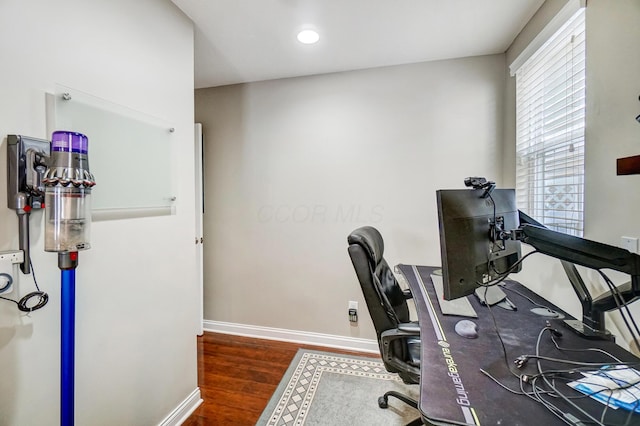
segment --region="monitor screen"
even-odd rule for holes
[[[514,189],[495,189],[487,197],[484,189],[461,189],[459,190],[436,190],[443,276],[444,298],[450,300],[471,294],[481,284],[488,284],[504,275],[520,258],[520,242],[491,237],[497,232],[515,230],[519,225],[519,214],[516,206]],[[521,271],[518,263],[512,272]]]

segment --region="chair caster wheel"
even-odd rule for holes
[[[378,403],[379,407],[384,409],[387,408],[388,408],[388,399],[384,396],[382,396],[378,398]]]

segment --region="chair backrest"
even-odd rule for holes
[[[409,311],[405,296],[392,271],[383,257],[384,249],[383,239],[378,230],[370,226],[366,226],[354,230],[348,237],[348,251],[358,279],[379,340],[382,333],[387,330],[396,328],[398,323],[410,323]]]

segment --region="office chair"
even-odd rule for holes
[[[377,334],[377,338],[382,359],[387,371],[398,374],[405,383],[418,385],[420,378],[420,336],[418,323],[410,321],[407,299],[413,298],[409,290],[402,290],[383,256],[384,248],[383,238],[377,229],[368,226],[355,229],[348,237],[348,251],[358,279]],[[387,408],[388,397],[392,396],[417,409],[417,401],[407,396],[390,390],[378,399],[378,403],[381,408]],[[407,425],[422,425],[422,419],[416,419]]]

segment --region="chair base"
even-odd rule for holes
[[[388,398],[391,396],[396,398],[402,401],[412,407],[418,410],[418,405],[417,401],[403,394],[399,393],[395,391],[388,391],[382,396],[378,397],[378,403],[379,407],[384,409],[388,407]],[[408,426],[419,426],[424,424],[420,417],[405,425]]]
[[[392,396],[400,400],[414,408],[418,410],[417,401],[402,394],[395,391],[388,391],[382,396],[378,398],[378,404],[380,408],[388,408],[388,396]]]

